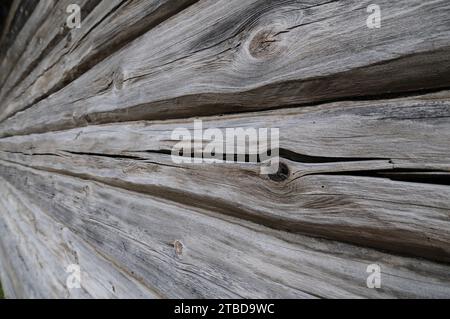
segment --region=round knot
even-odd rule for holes
[[[272,57],[278,54],[282,51],[282,46],[279,45],[280,40],[277,38],[277,34],[272,30],[262,30],[257,32],[255,36],[251,39],[249,46],[249,51],[252,57],[259,59],[262,59]]]
[[[288,166],[284,163],[280,163],[279,166],[278,171],[274,174],[270,174],[269,177],[272,181],[279,182],[281,182],[287,179],[288,179],[290,173],[289,170]]]

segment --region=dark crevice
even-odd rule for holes
[[[318,173],[318,175],[326,175],[349,176],[367,177],[388,179],[394,181],[398,181],[412,183],[421,183],[439,185],[450,186],[450,172],[446,171],[441,171],[434,169],[399,169],[395,168],[390,170],[362,171],[354,171],[322,173]]]
[[[173,153],[169,150],[146,150],[144,151],[138,151],[140,152],[144,152],[154,154],[159,154],[170,155]]]
[[[29,153],[14,151],[0,150],[2,152],[8,153],[11,154],[18,154],[26,156],[55,156],[60,157],[60,155],[53,153]]]
[[[377,95],[353,96],[331,99],[320,100],[319,102],[288,105],[280,105],[276,107],[272,107],[253,109],[242,109],[241,105],[227,104],[217,104],[209,105],[201,104],[197,105],[193,104],[189,109],[176,112],[171,112],[169,107],[171,100],[152,103],[148,103],[114,111],[110,111],[105,113],[93,113],[89,114],[90,121],[87,123],[82,119],[76,122],[58,123],[39,128],[33,128],[23,132],[5,133],[0,137],[20,136],[38,133],[52,132],[79,127],[85,127],[91,125],[109,124],[138,121],[157,121],[183,119],[197,117],[236,115],[240,114],[245,115],[263,111],[285,109],[291,109],[309,107],[315,107],[327,104],[339,102],[359,102],[384,100],[413,97],[450,90],[449,86],[444,86],[439,88],[426,89],[408,92],[394,93],[388,93]],[[180,104],[185,99],[186,101],[199,100],[203,100],[205,96],[201,95],[180,97],[173,100],[173,104]],[[147,110],[150,110],[150,115]]]
[[[355,75],[364,78],[377,67],[386,66],[392,63],[401,63],[411,59],[417,59],[421,57],[425,60],[433,60],[437,55],[445,53],[446,48],[433,52],[415,53],[388,60],[382,61],[329,76],[312,77],[307,79],[272,83],[262,87],[239,93],[203,94],[187,95],[171,99],[150,102],[104,113],[92,113],[93,123],[104,124],[118,122],[145,120],[165,120],[204,116],[215,116],[252,113],[258,111],[281,109],[290,109],[304,107],[310,107],[339,102],[358,102],[406,98],[445,91],[450,89],[444,77],[430,79],[426,84],[423,79],[412,86],[406,87],[403,82],[395,83],[388,88],[383,87],[370,90],[377,92],[371,95],[366,88],[359,93],[348,94],[349,87],[344,86],[326,96],[316,97],[305,103],[284,104],[281,102],[277,105],[262,105],[257,108],[242,108],[242,103],[257,96],[260,98],[266,96],[269,101],[272,90],[278,95],[281,88],[293,91],[291,95],[298,91],[303,85],[309,90],[317,90],[317,86],[330,87],[336,86],[336,81],[343,84],[342,77],[350,78]],[[168,106],[172,104],[177,105],[188,105],[190,107],[172,111]],[[216,101],[209,103],[201,103],[197,101]],[[337,91],[342,91],[342,96],[337,95]],[[314,89],[308,87],[313,85]],[[433,55],[430,59],[429,54]]]
[[[216,159],[224,161],[222,162],[247,163],[252,163],[254,164],[261,163],[261,155],[239,154],[209,154],[185,153],[181,152],[178,154],[172,154],[172,151],[168,150],[144,150],[142,151],[128,151],[127,154],[143,154],[147,153],[152,154],[157,154],[170,156],[173,155],[183,157],[187,159],[203,158],[204,159]],[[77,155],[100,156],[121,159],[146,160],[146,158],[144,157],[129,155],[117,155],[101,153],[79,152],[69,151],[63,150],[65,152]],[[251,160],[256,158],[256,161]]]
[[[191,153],[181,151],[177,154],[173,154],[173,155],[192,159],[197,158],[210,159],[214,159],[225,162],[237,162],[252,163],[256,164],[257,163],[261,163],[261,156],[256,154],[255,155],[245,154],[231,154],[223,153],[219,154],[214,153],[210,154],[198,153],[191,152]],[[157,153],[161,154],[172,155],[171,151],[158,151]],[[151,153],[156,153],[155,151],[151,151]]]
[[[228,218],[232,217],[250,222],[267,227],[276,231],[286,231],[286,232],[334,241],[338,241],[352,245],[367,248],[367,247],[390,253],[395,253],[398,255],[426,259],[445,264],[449,263],[448,257],[436,258],[436,256],[442,256],[441,248],[437,247],[422,246],[418,247],[400,242],[393,243],[391,239],[380,236],[378,242],[374,242],[373,239],[364,237],[359,238],[349,235],[355,232],[354,227],[341,225],[339,232],[335,232],[327,226],[314,223],[292,220],[288,218],[281,218],[274,215],[261,214],[258,210],[251,210],[214,196],[214,193],[207,197],[193,193],[186,197],[186,192],[171,188],[159,185],[139,185],[134,183],[112,178],[104,178],[89,174],[76,173],[61,169],[44,167],[34,167],[24,164],[16,163],[6,160],[6,162],[21,166],[28,167],[40,171],[55,173],[92,182],[98,182],[110,186],[150,196],[154,198],[191,207],[195,204],[196,209],[202,209],[201,213],[233,223],[237,223]]]
[[[249,114],[264,111],[284,109],[291,109],[322,106],[320,105],[342,102],[348,102],[350,103],[355,102],[378,101],[398,99],[404,98],[419,97],[422,95],[444,92],[450,90],[450,86],[444,85],[443,86],[430,89],[423,89],[419,90],[398,92],[359,96],[348,96],[330,99],[325,99],[315,102],[311,102],[295,104],[281,105],[275,107],[271,107],[259,109],[251,109],[243,110],[238,106],[235,107],[231,105],[223,105],[223,108],[227,108],[231,110],[218,113],[214,113],[207,111],[200,111],[194,114],[181,114],[177,117],[176,113],[172,116],[166,116],[162,117],[154,116],[142,119],[143,120],[164,120],[181,119],[194,116],[198,117],[205,116],[222,116],[238,114]],[[217,105],[211,105],[212,109],[213,107],[221,110],[221,106]],[[110,122],[103,121],[98,124],[109,124]],[[131,121],[138,121],[134,117]],[[119,119],[117,122],[121,122]]]
[[[313,156],[296,153],[296,152],[281,148],[279,152],[280,157],[296,162],[305,163],[324,163],[347,162],[363,161],[386,160],[390,160],[387,158],[366,158],[348,157],[350,158],[344,157],[333,157]]]
[[[401,181],[413,183],[422,183],[440,185],[450,185],[450,172],[445,170],[429,169],[417,169],[394,168],[390,169],[366,170],[335,172],[327,172],[311,173],[306,175],[331,175],[354,176],[377,178],[386,178],[395,181]],[[355,158],[333,157],[324,157],[312,156],[301,154],[285,149],[280,149],[279,153],[280,159],[286,159],[295,162],[309,164],[332,163],[359,162],[367,162],[381,160],[385,160],[390,162],[394,166],[392,160],[385,158]],[[188,158],[197,158],[222,160],[223,162],[248,163],[258,164],[262,163],[261,155],[239,154],[211,154],[185,153],[181,152],[177,155]],[[290,172],[289,166],[281,162],[279,170],[276,174],[269,175],[269,178],[274,181],[282,181],[288,179]],[[172,152],[168,150],[159,150],[157,151],[145,151],[145,152],[157,154],[172,155]],[[263,157],[266,159],[271,156],[271,151]],[[302,174],[299,178],[306,176]]]
[[[418,172],[411,172],[407,174],[399,174],[387,172],[381,172],[377,175],[380,175],[380,177],[387,178],[394,181],[399,181],[413,183],[421,183],[439,185],[443,185],[450,186],[450,173],[446,173],[434,172],[431,174],[422,173]]]
[[[415,169],[393,168],[391,169],[344,171],[340,172],[323,172],[305,174],[294,178],[288,182],[290,183],[300,178],[311,175],[324,175],[347,176],[379,178],[388,179],[394,181],[413,183],[420,183],[437,185],[450,186],[450,172],[445,170],[429,169]],[[316,157],[299,154],[285,150],[280,150],[280,158],[303,163],[331,163],[381,160],[376,158],[348,158]],[[173,153],[168,150],[155,150],[131,151],[126,154],[110,154],[90,152],[81,152],[62,150],[65,153],[84,156],[93,156],[109,158],[119,160],[131,160],[149,162],[145,156],[131,155],[140,153],[159,154],[169,156]],[[225,163],[238,163],[261,164],[261,156],[256,156],[257,162],[253,161],[255,157],[248,154],[210,154],[213,156],[208,156],[201,154],[192,153],[184,154],[177,154],[188,159],[198,158],[222,160]],[[278,172],[268,176],[272,181],[279,182],[289,179],[290,175],[290,167],[282,161]],[[55,153],[31,153],[7,151],[2,151],[6,153],[19,154],[29,156],[37,155],[44,156],[61,156]],[[168,166],[176,168],[185,168],[187,167],[151,162],[158,165]],[[290,156],[285,156],[287,152]]]
[[[264,154],[251,154],[247,153],[243,154],[233,153],[235,154],[225,153],[220,154],[212,153],[213,154],[196,153],[192,152],[188,153],[181,151],[177,154],[172,154],[172,151],[168,150],[149,150],[145,152],[169,155],[176,155],[189,158],[218,159],[218,160],[251,163],[257,164],[272,158],[275,154],[275,150],[269,150]],[[364,161],[384,160],[388,161],[388,158],[361,158],[331,157],[313,156],[297,153],[284,148],[280,148],[278,153],[280,158],[289,160],[294,162],[305,163],[328,163]]]
[[[391,159],[381,158],[354,158],[332,157],[325,157],[311,156],[297,153],[281,148],[279,154],[280,160],[285,159],[299,163],[311,164],[332,163],[359,162],[367,162],[381,160],[389,161],[393,165],[393,169],[361,170],[348,170],[340,172],[322,172],[304,174],[293,179],[295,179],[310,175],[322,175],[353,176],[388,179],[395,181],[400,181],[414,183],[421,183],[450,186],[450,172],[446,170],[433,169],[401,168],[394,168],[394,164]],[[143,154],[158,154],[168,156],[174,155],[191,159],[199,158],[206,159],[213,159],[223,161],[219,163],[237,163],[260,164],[269,160],[273,160],[271,152],[263,155],[255,154],[220,154],[186,153],[180,152],[176,155],[169,150],[147,150],[127,151],[126,154],[112,154],[89,152],[81,152],[65,150],[60,151],[75,155],[105,157],[120,160],[124,160],[147,161],[147,157]],[[269,178],[274,181],[282,181],[288,179],[290,175],[290,170],[289,166],[281,161],[279,171],[275,174],[269,175]],[[32,152],[30,153],[1,150],[6,153],[19,154],[29,156],[37,155],[60,156],[54,153],[44,153]],[[160,165],[166,165],[163,163],[154,163]],[[173,167],[182,168],[174,165]]]
[[[309,86],[331,87],[336,86],[336,81],[343,82],[341,77],[360,77],[358,85],[375,72],[380,73],[378,68],[387,68],[390,64],[395,63],[402,65],[421,58],[429,64],[436,60],[442,61],[444,65],[439,74],[431,74],[428,82],[424,78],[413,81],[415,85],[407,85],[395,77],[390,87],[381,86],[370,90],[373,94],[367,94],[368,90],[362,87],[360,91],[350,95],[348,91],[352,88],[345,84],[341,87],[338,86],[335,93],[314,98],[307,102],[301,103],[286,104],[281,101],[279,105],[275,105],[271,102],[267,105],[262,105],[258,108],[242,109],[239,100],[239,95],[234,94],[205,94],[189,95],[170,100],[150,102],[130,107],[124,110],[119,110],[102,113],[92,113],[93,124],[101,124],[119,122],[143,120],[161,120],[183,118],[195,116],[203,116],[246,113],[265,110],[315,106],[326,103],[379,100],[409,97],[415,95],[427,94],[450,89],[443,75],[439,77],[445,68],[446,62],[442,57],[448,48],[444,48],[437,51],[414,53],[396,58],[367,65],[330,76],[315,77],[298,81],[290,81],[279,83],[274,83],[242,93],[242,98],[251,98],[255,95],[265,96],[265,92],[279,91],[282,84],[284,90],[293,91],[289,94],[295,94],[303,85],[307,91],[312,90]],[[172,101],[176,104],[183,104],[190,105],[188,109],[169,112],[167,107]],[[114,45],[113,51],[125,45],[141,34],[138,32],[125,41]],[[62,123],[44,128],[52,131],[60,129]],[[83,126],[83,123],[64,123],[65,127]],[[204,100],[218,101],[210,104],[197,102]],[[35,129],[30,133],[39,133],[45,129]],[[91,67],[80,66],[83,73]],[[139,32],[145,32],[141,28]],[[34,103],[26,107],[31,107]],[[56,91],[52,90],[49,94]]]
[[[134,160],[143,160],[145,159],[137,156],[124,155],[114,154],[97,153],[85,152],[78,152],[63,150],[65,152],[70,154],[79,155],[91,156],[104,157],[116,159],[121,160],[119,159]]]

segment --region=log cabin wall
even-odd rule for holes
[[[449,0],[341,0],[13,0],[2,31],[0,59],[0,278],[7,298],[450,298],[450,4]],[[190,130],[201,120],[203,129],[279,129],[279,164],[276,172],[261,174],[266,162],[248,155],[241,161],[242,149],[214,154],[233,161],[207,160],[199,149],[173,157],[173,150],[179,142],[172,133],[181,127]],[[80,8],[80,26],[70,27],[73,12],[67,9],[73,3]],[[78,287],[70,286],[75,270],[80,272]],[[249,141],[246,145],[260,151],[261,143]],[[370,278],[379,274],[379,285]],[[201,142],[212,141],[200,135]]]

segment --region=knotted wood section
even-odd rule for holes
[[[0,278],[7,297],[34,298],[450,298],[450,3],[446,1],[378,0],[382,15],[382,28],[370,29],[366,25],[368,1],[282,0],[121,0],[79,1],[83,14],[81,29],[67,29],[65,9],[69,1],[42,1],[32,7],[14,41],[5,35],[1,41],[6,47],[0,67]],[[271,146],[250,140],[246,148],[214,155],[221,159],[247,153],[249,161],[214,162],[205,159],[182,164],[171,154],[179,141],[171,134],[178,128],[194,129],[194,120],[201,120],[203,129],[279,129],[279,172],[261,175],[262,161],[248,150],[269,151]],[[204,145],[223,146],[227,139],[201,136],[186,158],[201,156]],[[67,265],[79,265],[82,276],[80,289],[67,288]],[[374,264],[381,266],[381,288],[369,289],[367,267]],[[25,2],[17,1],[10,14],[16,16]]]

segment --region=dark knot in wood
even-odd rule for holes
[[[280,163],[278,171],[274,174],[270,174],[269,177],[272,181],[279,182],[281,182],[287,179],[288,179],[290,173],[289,170],[288,166],[284,163]]]

